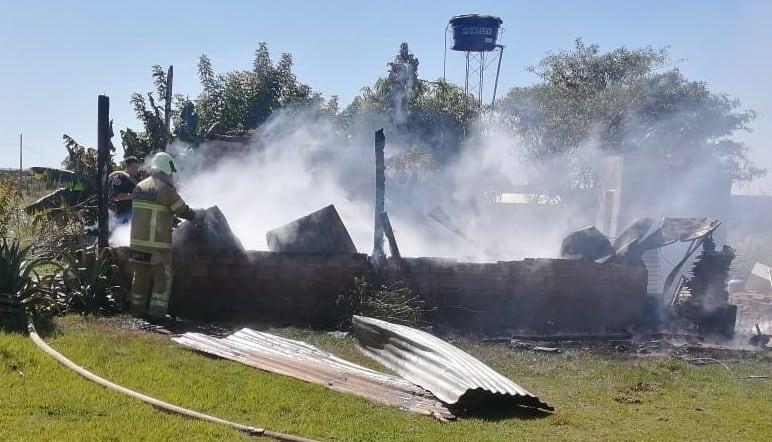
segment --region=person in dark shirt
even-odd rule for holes
[[[136,157],[130,156],[124,159],[125,170],[112,172],[109,177],[110,186],[111,204],[115,213],[116,219],[118,224],[124,224],[130,221],[132,213],[132,193],[134,189],[141,177],[140,161]]]

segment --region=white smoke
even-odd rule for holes
[[[227,218],[231,228],[247,249],[267,251],[266,232],[310,213],[330,204],[334,205],[360,253],[372,253],[373,242],[375,171],[372,136],[357,140],[347,139],[331,122],[308,115],[279,113],[260,128],[243,154],[223,152],[216,142],[206,143],[197,149],[188,149],[181,145],[170,146],[169,152],[175,156],[178,170],[177,182],[181,196],[192,207],[218,206]],[[535,220],[523,214],[514,218],[506,213],[498,218],[488,213],[490,202],[486,193],[490,190],[507,191],[510,185],[526,183],[528,174],[518,159],[512,134],[490,129],[485,135],[473,136],[457,161],[434,172],[431,180],[407,187],[386,181],[386,207],[402,256],[441,256],[476,261],[488,261],[498,259],[517,259],[527,256],[556,256],[560,239],[570,230],[561,223],[551,223],[554,234],[547,237],[534,237],[531,232]],[[434,206],[439,206],[450,215],[451,222],[464,236],[457,235],[428,216]],[[399,144],[400,134],[387,134],[386,157],[398,155],[405,147]],[[113,245],[128,245],[128,227],[118,226],[110,239]]]
[[[570,164],[562,157],[542,166],[538,174],[533,166],[525,166],[515,134],[482,120],[472,131],[458,157],[434,171],[428,179],[407,186],[386,177],[386,208],[402,256],[440,256],[472,261],[514,260],[526,257],[557,257],[562,240],[568,233],[594,223],[597,200],[593,191],[585,191],[583,196],[564,194],[553,204],[536,204],[531,200],[510,205],[496,199],[502,192],[534,198],[540,193],[547,195],[554,189],[566,189]],[[243,154],[220,152],[216,142],[206,143],[197,149],[188,149],[181,145],[169,146],[179,170],[177,179],[181,195],[191,207],[219,206],[234,232],[248,250],[267,250],[266,232],[331,204],[335,206],[360,253],[372,253],[373,241],[375,172],[372,130],[361,130],[365,135],[358,139],[348,139],[336,125],[315,115],[292,112],[280,112],[259,128]],[[657,204],[648,202],[630,212],[639,216],[717,216],[713,213],[679,212],[678,207],[692,207],[704,179],[692,179],[696,187],[674,189]],[[599,166],[602,154],[593,143],[587,143],[569,160]],[[386,161],[407,148],[404,134],[386,132]],[[447,216],[451,226],[439,224],[428,214],[439,207]],[[128,243],[128,231],[118,228],[114,235],[114,243]],[[711,173],[695,169],[690,174]]]
[[[122,247],[129,246],[130,240],[130,223],[115,225],[113,221],[111,228],[111,235],[110,233],[109,243],[111,247]]]
[[[248,153],[243,155],[227,155],[219,159],[212,158],[211,146],[204,145],[180,160],[180,192],[187,203],[193,207],[218,206],[226,217],[234,233],[248,249],[267,250],[265,234],[269,230],[292,221],[330,204],[334,204],[356,244],[362,251],[364,234],[363,227],[367,208],[347,195],[346,190],[338,184],[340,174],[353,164],[363,160],[361,171],[366,174],[364,152],[346,151],[331,126],[321,121],[298,125],[296,120],[279,116],[266,123],[250,145]]]

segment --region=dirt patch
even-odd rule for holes
[[[704,342],[696,336],[688,335],[672,335],[658,334],[647,336],[612,336],[604,340],[597,336],[584,340],[577,337],[569,339],[531,337],[527,340],[510,338],[476,338],[482,343],[499,343],[516,350],[558,354],[570,350],[583,352],[608,359],[646,357],[673,357],[695,364],[706,364],[718,361],[755,360],[772,363],[772,348],[748,345],[747,339],[738,339],[730,343],[722,344]],[[216,337],[225,337],[244,327],[262,330],[273,328],[266,324],[242,324],[198,321],[175,318],[156,320],[141,318],[126,314],[93,318],[95,323],[109,327],[135,332],[169,335],[179,335],[189,332],[201,333]],[[647,385],[640,385],[629,393],[646,391]]]
[[[176,335],[191,332],[201,333],[217,337],[224,337],[234,332],[240,328],[239,326],[220,323],[214,323],[199,321],[182,320],[176,318],[158,319],[142,318],[124,314],[125,315],[106,316],[94,318],[94,322],[101,325],[114,328],[130,331],[165,334],[166,335]]]
[[[605,340],[598,337],[583,339],[578,336],[567,339],[556,337],[538,337],[532,336],[527,339],[517,338],[484,338],[481,342],[504,344],[513,349],[543,353],[561,353],[568,350],[579,351],[605,358],[658,357],[675,357],[688,362],[697,363],[701,360],[759,360],[772,362],[772,348],[750,344],[747,337],[738,338],[730,342],[720,343],[708,342],[695,335],[678,335],[656,334],[647,336],[630,336],[626,338],[611,336]]]

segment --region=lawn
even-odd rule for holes
[[[769,352],[751,357],[730,358],[718,363],[695,365],[670,357],[643,357],[577,349],[552,354],[513,349],[501,344],[482,344],[459,338],[453,342],[557,408],[553,414],[513,412],[462,417],[448,424],[311,384],[190,351],[170,341],[168,336],[107,326],[102,322],[75,316],[56,318],[52,325],[38,330],[45,341],[72,361],[113,382],[164,401],[229,420],[270,430],[321,440],[370,441],[392,440],[485,441],[512,440],[768,440],[772,430],[772,356]],[[30,338],[18,328],[0,324],[0,390],[4,399],[0,410],[0,440],[244,440],[254,438],[231,428],[170,414],[92,383],[63,366],[37,348]],[[353,338],[291,328],[267,331],[312,343],[342,357],[373,367],[378,366],[358,352]]]

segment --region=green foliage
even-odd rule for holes
[[[6,316],[15,316],[29,314],[41,317],[48,317],[60,312],[59,307],[54,299],[52,289],[54,282],[51,274],[42,273],[41,271],[56,265],[50,257],[43,256],[35,257],[32,253],[32,245],[21,246],[19,240],[3,238],[0,247],[0,319]]]
[[[418,81],[418,70],[419,60],[409,51],[408,44],[403,42],[400,46],[399,52],[388,64],[388,73],[387,80],[388,88],[385,92],[388,105],[389,112],[394,123],[399,126],[406,123],[408,107],[408,102],[413,95]]]
[[[351,315],[360,315],[372,317],[391,322],[417,327],[425,323],[424,314],[432,310],[426,308],[425,302],[419,297],[413,294],[410,288],[401,281],[388,285],[382,285],[376,291],[365,277],[355,277],[351,288],[339,295],[335,303],[342,309],[348,321]]]
[[[386,171],[390,185],[408,187],[414,184],[428,181],[438,166],[435,159],[430,151],[414,145],[388,159],[386,165]]]
[[[62,163],[64,170],[41,167],[32,167],[33,177],[44,182],[51,187],[56,185],[57,189],[25,207],[25,211],[30,215],[34,215],[39,219],[57,220],[61,222],[68,222],[78,215],[84,218],[88,224],[96,222],[98,216],[97,167],[97,150],[82,145],[65,133],[63,137],[68,155]]]
[[[681,165],[705,160],[718,162],[728,169],[736,181],[747,181],[764,173],[751,162],[747,155],[748,147],[729,138],[737,131],[747,131],[756,114],[752,110],[740,110],[740,103],[726,95],[712,93],[704,82],[687,80],[676,68],[668,68],[670,61],[667,50],[647,48],[631,50],[622,47],[603,54],[597,45],[586,45],[578,38],[573,50],[549,54],[536,66],[529,69],[543,81],[532,86],[513,88],[497,107],[502,122],[516,130],[522,139],[525,157],[537,163],[563,156],[569,158],[583,145],[595,146],[607,152],[632,152],[664,159]]]
[[[202,91],[195,101],[195,112],[197,116],[197,134],[202,138],[211,135],[233,135],[242,136],[251,134],[253,130],[263,123],[278,109],[299,110],[313,109],[325,112],[335,111],[337,107],[337,99],[326,103],[320,94],[314,93],[309,86],[299,82],[292,71],[293,63],[291,54],[284,53],[274,65],[266,43],[261,42],[255,52],[251,70],[234,71],[223,74],[216,74],[207,55],[202,55],[199,60],[198,70]]]
[[[168,139],[165,124],[165,112],[162,104],[157,104],[152,92],[147,93],[147,102],[144,95],[134,92],[131,96],[130,101],[135,112],[137,119],[142,123],[144,131],[140,133],[135,132],[130,129],[121,132],[121,139],[123,144],[125,155],[133,155],[141,159],[156,150],[165,150]],[[165,76],[159,65],[153,65],[153,76],[159,98],[163,100],[166,89]]]
[[[199,117],[196,111],[194,103],[188,99],[180,96],[177,96],[175,117],[173,118],[174,124],[174,129],[173,134],[176,139],[187,144],[196,145],[200,142],[200,138],[197,132],[199,124]]]
[[[66,187],[58,188],[50,193],[31,203],[25,206],[25,212],[30,215],[34,215],[40,219],[61,220],[73,211],[81,209],[87,214],[86,217],[92,219],[96,219],[96,200],[93,194],[84,188],[75,189],[71,186],[80,186],[80,181],[78,177],[77,181],[70,183],[70,187]],[[61,175],[60,170],[47,168],[33,167],[33,173],[42,180],[46,181],[52,176]]]
[[[160,65],[153,65],[151,70],[156,96],[151,91],[145,95],[135,92],[131,94],[130,101],[138,120],[142,123],[144,132],[137,132],[129,128],[120,131],[121,140],[124,151],[124,157],[133,156],[142,159],[154,151],[165,149],[172,136],[166,130],[166,114],[164,106],[169,85],[167,75]],[[156,99],[160,100],[160,104],[156,103]]]
[[[136,132],[130,128],[124,130],[120,130],[120,135],[125,157],[126,156],[134,156],[138,158],[143,158],[153,151],[153,148],[143,133],[141,134]]]
[[[8,237],[13,229],[20,224],[20,219],[24,214],[21,209],[22,203],[22,199],[15,182],[11,179],[5,176],[0,176],[0,237]]]
[[[353,99],[351,103],[340,113],[339,118],[341,124],[347,134],[355,134],[360,131],[370,132],[382,127],[388,129],[392,124],[388,113],[387,88],[386,79],[381,78],[376,81],[373,87],[366,87],[362,88],[359,95]],[[387,130],[385,131],[391,134],[391,131]]]
[[[481,110],[472,96],[467,94],[459,87],[443,80],[439,79],[433,82],[420,81],[414,96],[409,103],[410,113],[409,129],[419,143],[428,146],[439,160],[444,160],[451,157],[459,152],[466,136],[472,129],[473,124],[478,120],[481,114]]]
[[[79,143],[67,134],[63,134],[63,139],[68,155],[62,163],[63,168],[74,172],[84,177],[86,182],[93,180],[97,173],[97,150],[94,148],[87,147]]]
[[[116,283],[116,276],[119,271],[112,254],[112,250],[108,248],[101,249],[98,253],[92,248],[86,250],[82,249],[74,252],[63,251],[58,258],[61,265],[61,271],[56,277],[58,284],[58,296],[67,311],[71,310],[86,314],[113,314],[126,310],[126,289]]]
[[[199,116],[198,125],[195,132],[201,132],[208,133],[214,130],[222,110],[222,90],[223,76],[215,74],[210,59],[204,53],[199,57],[198,70],[199,80],[202,87],[202,91],[195,103],[195,108]]]
[[[74,210],[62,210],[59,215],[51,218],[35,218],[25,213],[24,208],[28,205],[29,197],[18,193],[14,180],[0,179],[0,237],[18,240],[21,246],[32,244],[35,250],[46,251],[52,251],[70,248],[75,249],[82,247],[86,239],[84,232],[83,218]]]
[[[402,43],[397,54],[388,64],[387,76],[377,80],[373,86],[363,88],[360,93],[340,115],[341,124],[349,134],[372,130],[383,127],[387,133],[395,134],[403,138],[399,143],[415,146],[421,146],[439,162],[449,159],[459,151],[466,135],[480,115],[481,109],[472,96],[465,94],[462,89],[441,79],[433,82],[423,80],[418,77],[419,60],[410,52],[407,43]]]
[[[51,220],[41,220],[37,223],[26,227],[21,223],[11,224],[15,238],[4,237],[0,249],[0,315],[18,316],[31,313],[37,316],[46,317],[69,311],[76,311],[86,314],[110,314],[125,310],[125,289],[115,283],[118,269],[112,257],[111,249],[103,249],[97,257],[92,250],[82,250],[86,238],[83,232],[83,223],[74,210],[62,210],[56,218]]]
[[[125,310],[125,289],[115,283],[118,268],[114,261],[110,249],[103,249],[96,257],[93,251],[81,250],[71,252],[78,244],[67,242],[63,237],[57,244],[46,244],[47,249],[38,246],[34,249],[45,251],[33,254],[33,245],[22,246],[18,240],[3,238],[0,248],[0,318],[4,315],[16,316],[30,313],[40,317],[47,317],[70,311],[76,311],[85,314],[112,314]]]

